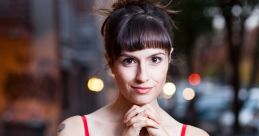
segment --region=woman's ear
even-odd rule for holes
[[[111,61],[110,58],[106,52],[105,54],[105,58],[109,68],[110,68],[112,75],[114,72],[112,66],[110,62]]]
[[[104,54],[104,55],[107,62],[109,62],[109,58],[107,53]]]
[[[172,57],[171,56],[174,49],[175,48],[171,48],[169,56],[169,62],[171,62]]]
[[[114,70],[113,67],[109,65],[110,71],[111,69],[111,74],[115,75],[114,74]]]
[[[110,68],[111,68],[110,65],[110,58],[107,53],[103,54],[105,55],[105,58],[107,63]]]
[[[170,53],[170,57],[172,53],[174,49],[175,48],[171,48]]]

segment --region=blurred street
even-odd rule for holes
[[[105,60],[103,40],[100,31],[105,15],[101,14],[100,9],[111,8],[112,0],[5,0],[0,0],[0,125],[0,136],[52,136],[56,135],[58,123],[70,116],[88,114],[114,100],[118,93],[112,74]],[[169,8],[180,12],[171,15],[176,26],[174,30],[174,49],[166,83],[159,99],[159,104],[172,116],[180,122],[196,126],[205,130],[212,136],[259,136],[259,130],[259,0],[217,0],[211,1],[187,0],[172,1]],[[166,5],[168,0],[160,0]]]

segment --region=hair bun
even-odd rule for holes
[[[126,6],[127,5],[137,5],[145,3],[151,3],[151,1],[149,0],[115,0],[113,5],[111,6],[115,9],[122,8]]]
[[[166,4],[162,4],[161,1],[155,0],[114,0],[114,3],[113,3],[111,11],[122,8],[124,8],[129,5],[137,5],[150,4],[157,8],[161,9],[170,14],[174,14],[179,12],[177,11],[175,11],[168,8],[170,4],[171,5],[172,4],[172,0],[168,0],[168,3]]]

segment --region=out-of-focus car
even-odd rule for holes
[[[173,103],[173,107],[171,111],[170,111],[173,116],[179,119],[183,119],[186,117],[190,116],[190,110],[189,112],[190,104],[194,104],[194,109],[196,113],[196,118],[200,125],[208,131],[218,131],[223,125],[228,126],[232,125],[234,121],[233,122],[234,117],[232,112],[231,109],[233,98],[233,92],[230,86],[225,84],[222,84],[207,80],[203,80],[200,85],[196,86],[191,86],[188,82],[183,80],[183,81],[176,83],[176,90],[177,90],[172,99]],[[186,88],[192,88],[195,92],[195,97],[193,100],[189,101],[184,99],[183,96],[183,90]]]
[[[239,121],[241,125],[241,126],[246,127],[251,127],[255,128],[259,133],[259,88],[252,88],[249,92],[249,93],[248,97],[243,106],[240,112],[239,117]]]

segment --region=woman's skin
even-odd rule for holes
[[[159,119],[156,111],[160,109],[159,108],[156,98],[158,97],[165,82],[168,69],[169,59],[168,54],[165,50],[161,49],[146,49],[142,50],[133,52],[123,51],[118,59],[111,68],[118,86],[120,93],[119,97],[126,99],[123,103],[129,103],[126,105],[134,105],[127,112],[124,116],[123,122],[127,125],[122,135],[128,136],[129,135],[139,135],[142,128],[146,128],[149,134],[156,136],[161,136],[166,135],[166,131],[159,125],[160,119]]]
[[[126,99],[128,103],[139,105],[152,104],[157,97],[158,97],[165,82],[168,69],[169,61],[168,54],[165,50],[161,49],[143,49],[143,50],[131,52],[125,51],[122,52],[121,55],[115,62],[111,69],[114,75],[119,90],[121,95]]]
[[[115,102],[104,107],[92,113],[87,115],[88,128],[91,136],[101,136],[105,135],[110,136],[138,136],[142,135],[151,136],[180,136],[182,124],[175,120],[158,105],[157,98],[161,92],[165,82],[171,55],[163,49],[155,48],[148,48],[137,51],[130,52],[128,51],[122,51],[120,56],[110,68],[114,75],[119,91],[119,95]],[[84,130],[83,123],[80,116],[75,116],[66,120],[60,125],[59,136],[84,136]],[[208,134],[202,130],[192,126],[187,126],[186,136],[208,136]]]

